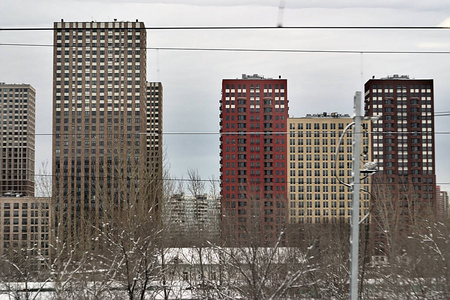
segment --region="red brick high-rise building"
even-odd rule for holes
[[[426,213],[434,213],[436,203],[436,186],[435,163],[433,79],[412,79],[405,75],[400,76],[395,75],[379,79],[371,79],[365,83],[365,116],[375,116],[379,118],[373,122],[373,145],[372,150],[373,158],[378,164],[378,173],[374,176],[372,191],[374,202],[375,240],[377,244],[377,254],[385,254],[390,250],[385,248],[392,230],[388,230],[386,226],[392,227],[394,225],[401,230],[406,230],[408,226],[412,224]]]
[[[248,244],[257,243],[263,245],[269,245],[278,239],[280,233],[286,222],[287,200],[287,188],[286,137],[288,112],[287,79],[270,79],[256,74],[252,75],[243,75],[241,79],[224,79],[222,83],[222,96],[220,104],[220,123],[221,143],[220,148],[222,212],[222,222],[224,239],[230,243]]]

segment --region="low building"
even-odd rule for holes
[[[30,263],[31,270],[37,270],[44,266],[49,256],[49,246],[51,231],[50,227],[51,222],[50,205],[51,199],[48,197],[22,197],[18,194],[7,193],[0,198],[0,241],[0,255],[3,255],[9,259],[16,259],[31,258]]]
[[[220,231],[219,222],[220,224],[220,204],[219,200],[206,195],[200,195],[196,197],[187,196],[183,193],[179,194],[175,194],[167,201],[163,207],[163,227],[166,233],[167,240],[176,245],[190,245],[201,244],[205,242],[213,242],[218,240]]]
[[[450,217],[449,204],[450,206],[448,192],[446,191],[441,190],[441,186],[436,186],[437,192],[437,217],[441,220],[445,219]]]

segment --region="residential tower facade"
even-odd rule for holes
[[[313,224],[328,223],[350,223],[352,212],[352,191],[349,186],[353,181],[352,167],[353,163],[353,128],[349,127],[345,133],[344,129],[354,120],[347,115],[323,113],[321,114],[310,114],[305,117],[293,118],[288,118],[289,134],[289,157],[288,178],[289,200],[289,224],[302,223]],[[361,134],[361,166],[371,160],[370,145],[370,123],[366,121],[359,130]],[[364,191],[360,193],[361,208],[360,213],[361,219],[370,213],[370,177],[365,177],[362,182],[361,187]],[[367,223],[370,218],[364,219]]]
[[[406,75],[396,75],[378,79],[372,78],[365,83],[365,116],[374,117],[373,126],[373,143],[372,152],[373,158],[378,164],[378,172],[374,177],[372,189],[374,197],[374,204],[375,230],[375,241],[378,241],[378,254],[383,254],[385,250],[386,229],[383,224],[390,224],[395,221],[402,226],[405,230],[421,216],[435,213],[436,197],[435,152],[434,129],[434,96],[432,79],[413,79]]]
[[[0,153],[0,161],[1,165],[0,172],[1,176],[0,181],[0,195],[15,194],[20,194],[24,196],[34,196],[35,180],[34,176],[35,164],[35,90],[30,84],[10,84],[0,83],[0,138],[1,142]]]
[[[261,244],[269,244],[277,240],[286,220],[287,205],[286,158],[286,137],[288,110],[287,80],[265,78],[259,75],[244,75],[239,79],[224,79],[222,83],[222,96],[220,104],[220,168],[222,207],[222,225],[225,238],[233,242],[241,243],[250,243],[254,241]]]
[[[157,206],[159,195],[152,190],[162,166],[156,153],[160,153],[160,113],[156,119],[151,111],[160,109],[161,92],[159,84],[154,87],[146,82],[146,31],[143,22],[66,22],[62,20],[54,24],[53,114],[53,173],[54,177],[53,194],[56,234],[69,244],[87,243],[101,227],[102,220],[105,216],[112,217],[140,204],[144,210]],[[157,98],[152,90],[159,90]]]

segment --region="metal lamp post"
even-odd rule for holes
[[[358,295],[358,272],[359,250],[359,227],[360,183],[360,170],[361,138],[361,123],[362,119],[361,112],[361,91],[357,91],[354,97],[354,113],[353,120],[354,124],[353,131],[353,169],[352,198],[352,209],[351,226],[350,245],[351,249],[350,254],[350,300],[356,300]]]

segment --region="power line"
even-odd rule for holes
[[[122,180],[126,181],[127,180],[151,181],[176,181],[191,182],[195,181],[214,182],[220,182],[220,179],[204,179],[174,178],[169,177],[165,178],[159,178],[148,176],[151,178],[146,178],[131,176],[127,177],[107,176],[108,175],[102,176],[97,176],[99,175],[94,176],[88,175],[80,176],[82,175],[63,175],[43,174],[34,174],[34,177],[49,177],[53,178],[57,176],[61,178],[84,179],[98,179],[103,180],[107,179]]]
[[[63,178],[75,178],[82,179],[80,178],[87,179],[98,179],[102,180],[106,179],[125,180],[131,180],[166,181],[173,181],[192,182],[196,181],[207,182],[221,182],[221,179],[205,179],[173,178],[169,177],[165,178],[152,178],[130,177],[104,176],[92,176],[88,175],[82,176],[70,175],[72,176],[66,175],[40,174],[34,174],[34,177],[50,177],[52,178],[57,176]],[[368,185],[372,184],[379,185],[407,185],[412,183],[404,183],[396,182],[398,183],[386,182],[379,182],[373,183],[362,183]],[[329,181],[325,181],[321,180],[320,183],[314,183],[317,184],[334,184]],[[442,184],[450,184],[450,182],[436,182],[437,185]],[[421,182],[423,183],[418,183],[425,185],[430,183]],[[236,182],[237,185],[243,185],[241,184]],[[289,184],[288,182],[284,182],[285,184]],[[401,177],[408,177],[406,176],[398,176]],[[251,183],[248,185],[252,185]],[[331,175],[330,178],[331,181]]]
[[[310,49],[269,49],[247,48],[216,48],[194,47],[146,47],[145,49],[149,50],[182,51],[201,51],[234,52],[258,52],[291,53],[324,53],[347,54],[450,54],[450,51],[409,51],[387,50],[332,50]],[[0,46],[29,47],[51,47],[55,49],[56,45],[46,44],[18,43],[0,43]],[[74,45],[72,46],[65,46],[65,48],[88,48],[86,47],[95,48],[110,48],[114,50],[115,46],[102,47],[86,46],[87,45],[80,46]],[[138,47],[127,47],[133,49]],[[121,49],[121,46],[117,47]]]
[[[286,135],[292,133],[289,131],[240,131],[218,132],[206,132],[198,131],[194,132],[180,131],[171,131],[173,132],[150,133],[140,132],[142,133],[132,133],[130,134],[150,135],[156,136],[160,134],[163,135],[225,135],[223,136],[232,135]],[[61,135],[82,136],[88,134],[90,137],[102,134],[106,136],[124,136],[130,133],[124,132],[126,133],[95,133],[97,134],[89,133],[60,133],[56,134],[52,133],[37,133],[33,135],[38,136],[46,136]],[[378,134],[385,134],[383,135],[396,134],[429,135],[433,132],[419,131],[364,131],[359,133]],[[316,130],[312,129],[310,130],[302,130],[303,133],[308,131],[312,134],[317,132],[320,134],[331,134],[337,131],[330,131]],[[449,135],[450,131],[441,131],[432,133],[435,135]],[[293,130],[296,133],[300,131],[297,129],[293,129]]]
[[[434,114],[434,117],[449,116],[450,116],[450,111],[446,112],[438,112]]]
[[[129,28],[135,30],[165,30],[163,31],[172,30],[249,30],[448,30],[450,27],[442,26],[155,26],[145,26],[147,27]],[[90,30],[88,31],[100,30],[100,28],[66,28],[44,27],[5,27],[0,29],[0,31],[54,31],[61,30],[59,31],[74,30]],[[120,30],[124,28],[117,28]],[[70,21],[65,23],[71,23]],[[109,23],[108,21],[103,23]]]
[[[305,49],[261,49],[239,48],[208,48],[174,47],[149,47],[146,49],[153,50],[183,51],[209,51],[232,52],[267,52],[290,53],[326,53],[349,54],[450,54],[450,51],[403,51],[371,50],[321,50],[313,49],[309,50]]]

